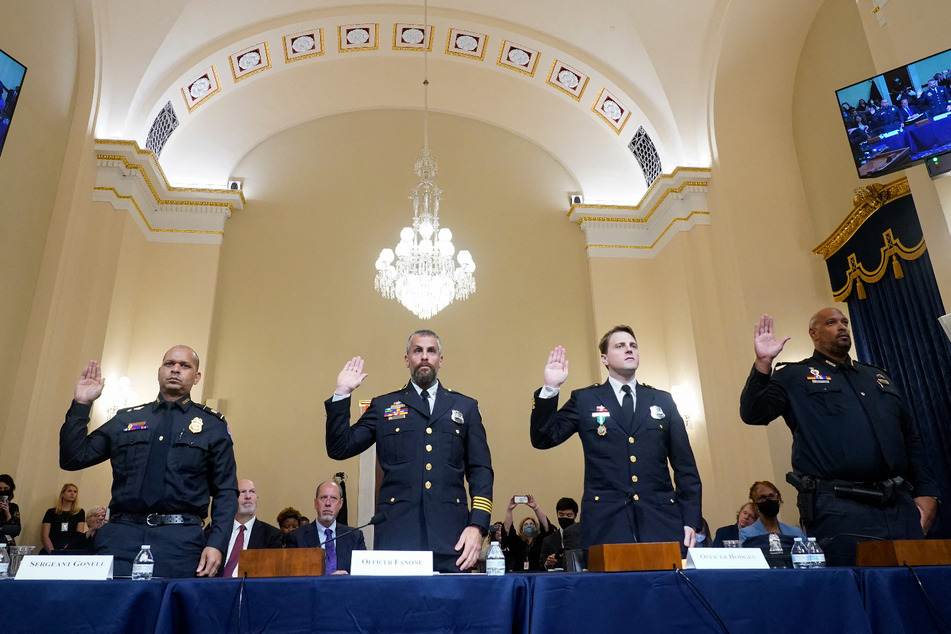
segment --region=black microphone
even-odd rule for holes
[[[824,551],[836,540],[842,537],[847,537],[858,538],[859,540],[870,541],[889,541],[885,538],[876,536],[853,533],[841,533],[818,540],[819,547]]]
[[[325,547],[326,544],[333,541],[369,526],[373,525],[377,525],[383,522],[388,518],[385,512],[377,512],[366,524],[352,528],[337,535],[330,539],[324,541],[321,547]]]

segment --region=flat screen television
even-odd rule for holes
[[[27,68],[12,57],[0,49],[0,155],[3,148],[18,99]]]
[[[861,178],[876,178],[951,151],[951,49],[950,49],[864,80],[836,91],[836,96],[857,171]]]

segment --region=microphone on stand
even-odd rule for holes
[[[321,547],[325,547],[326,544],[333,541],[369,526],[373,525],[374,526],[384,522],[387,518],[386,512],[377,512],[366,524],[356,527],[351,528],[348,530],[338,534],[332,538],[324,541]]]

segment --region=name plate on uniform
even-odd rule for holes
[[[760,548],[689,548],[685,568],[690,569],[768,569],[769,566]]]
[[[20,564],[15,577],[16,580],[104,580],[113,578],[113,555],[52,555],[30,555],[24,557]]]
[[[369,551],[360,550],[352,552],[351,575],[374,576],[433,576],[433,553],[429,551],[397,551],[377,550]]]

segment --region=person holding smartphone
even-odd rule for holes
[[[8,548],[16,545],[15,537],[19,535],[21,531],[20,513],[18,505],[10,501],[14,497],[15,484],[13,478],[8,474],[0,474],[0,539],[7,544]]]
[[[535,571],[544,569],[541,553],[543,541],[553,531],[546,515],[538,506],[532,494],[512,496],[508,504],[502,528],[502,545],[506,558],[506,567],[508,571],[516,572],[523,571]],[[528,516],[522,519],[517,530],[513,526],[513,510],[520,504],[524,504],[534,511],[535,517]]]

